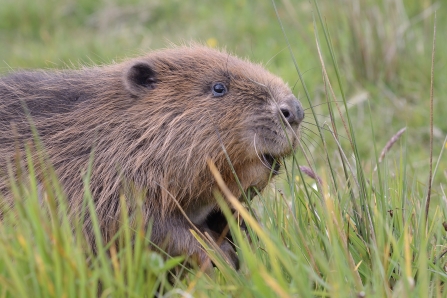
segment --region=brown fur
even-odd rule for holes
[[[167,243],[164,248],[172,255],[189,254],[201,264],[208,259],[188,229],[192,227],[176,205],[176,200],[200,231],[215,234],[206,224],[207,217],[217,208],[213,192],[217,185],[207,165],[207,158],[216,164],[229,188],[238,197],[241,193],[224,153],[225,148],[244,190],[254,186],[261,190],[267,185],[271,166],[265,156],[281,157],[291,154],[297,142],[296,136],[303,113],[301,106],[284,83],[260,66],[219,51],[195,45],[152,52],[145,56],[113,65],[75,70],[18,72],[0,79],[0,168],[12,163],[16,144],[22,144],[33,138],[23,106],[27,107],[33,123],[68,197],[71,212],[75,215],[80,212],[84,190],[82,179],[94,149],[90,186],[104,239],[108,241],[118,231],[120,218],[119,195],[125,195],[130,213],[137,207],[133,198],[136,193],[144,194],[143,213],[146,222],[153,221],[152,240],[155,244]],[[219,81],[228,88],[225,95],[216,97],[211,88]],[[88,217],[83,224],[86,236],[93,238],[92,223]],[[233,262],[236,254],[225,241],[220,246]],[[5,197],[9,197],[7,178],[1,177],[0,190]],[[288,115],[281,109],[293,110],[295,121],[281,123]]]

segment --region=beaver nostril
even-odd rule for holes
[[[290,111],[287,109],[282,108],[281,110],[280,108],[281,112],[286,119],[288,122],[289,120],[289,118],[291,115]]]
[[[304,112],[302,108],[301,103],[293,96],[290,97],[284,100],[280,108],[281,113],[284,117],[287,122],[291,125],[299,125],[303,119],[304,117]]]

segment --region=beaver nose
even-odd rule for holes
[[[282,114],[287,121],[290,125],[296,125],[300,124],[304,117],[304,112],[300,102],[292,95],[282,102],[280,106],[280,110]]]

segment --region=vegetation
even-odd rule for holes
[[[287,80],[306,107],[306,118],[302,130],[302,148],[288,161],[283,175],[253,201],[251,206],[258,214],[259,223],[235,201],[234,206],[246,221],[253,236],[251,244],[237,229],[233,229],[243,266],[239,272],[230,269],[210,247],[210,255],[218,267],[212,273],[182,268],[182,258],[165,260],[157,253],[148,250],[148,231],[131,228],[127,218],[122,218],[122,229],[115,243],[99,243],[98,254],[88,252],[78,226],[72,231],[67,219],[67,208],[57,180],[50,170],[44,186],[47,196],[43,208],[39,203],[35,178],[31,175],[24,184],[15,184],[14,192],[18,202],[0,223],[0,297],[104,297],[186,296],[207,297],[233,296],[238,297],[445,297],[447,237],[447,198],[445,192],[447,173],[447,160],[443,154],[447,130],[445,98],[447,94],[447,41],[443,30],[447,25],[447,5],[429,0],[394,0],[276,1],[211,1],[198,4],[192,1],[161,0],[147,1],[2,0],[0,12],[0,71],[4,73],[19,68],[77,68],[83,65],[108,63],[174,43],[192,40],[227,49],[255,61],[263,61],[268,69]],[[436,10],[438,31],[432,68],[434,16]],[[180,278],[170,278],[168,273],[175,266],[184,272]],[[433,178],[429,211],[426,215],[430,172]],[[86,213],[92,210],[91,197],[86,189]],[[217,200],[224,195],[231,199],[231,194],[216,194]],[[434,119],[432,138],[430,123],[431,115]],[[431,141],[433,145],[432,168],[430,154]],[[430,113],[431,101],[435,110]]]

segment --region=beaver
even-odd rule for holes
[[[212,221],[224,221],[213,193],[218,186],[208,166],[209,160],[215,164],[229,189],[237,197],[250,188],[264,189],[271,176],[278,173],[281,158],[292,154],[298,143],[299,129],[304,113],[302,106],[285,83],[259,65],[237,57],[226,52],[195,44],[178,46],[151,52],[144,56],[109,65],[86,67],[80,69],[23,71],[13,72],[0,79],[0,168],[18,170],[14,160],[18,149],[24,157],[25,144],[34,139],[34,127],[66,195],[71,216],[79,215],[82,208],[85,189],[83,179],[88,166],[91,172],[89,186],[104,241],[110,241],[120,227],[120,199],[124,196],[130,219],[137,208],[136,195],[144,196],[141,206],[144,222],[151,225],[151,242],[163,248],[170,256],[187,255],[201,266],[208,261],[208,257],[190,231],[193,226],[217,240],[219,234],[214,227],[223,225]],[[236,268],[238,263],[234,248],[227,239],[219,244],[225,258]],[[0,195],[5,202],[11,197],[7,175],[3,172],[0,182]],[[92,220],[86,215],[82,227],[88,241],[94,242]]]

